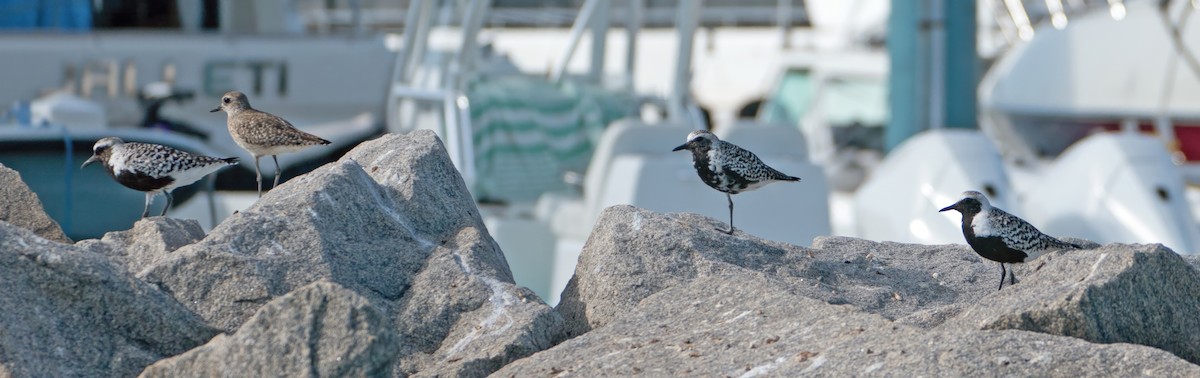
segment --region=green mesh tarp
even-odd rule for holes
[[[471,189],[478,200],[508,202],[533,201],[544,192],[564,189],[563,174],[567,171],[583,172],[588,164],[595,144],[604,128],[613,121],[632,115],[635,111],[635,98],[629,94],[571,82],[556,84],[534,77],[503,77],[474,83],[468,90],[475,151],[476,179]]]

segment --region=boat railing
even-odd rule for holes
[[[337,4],[331,7],[328,3],[300,5],[299,16],[307,28],[322,34],[338,30],[351,30],[358,33],[368,30],[381,30],[405,28],[411,23],[421,0],[415,0],[410,2],[385,2],[365,7],[359,2],[351,1],[343,5]],[[804,5],[796,0],[727,0],[723,1],[707,0],[698,16],[699,24],[705,27],[739,26],[762,27],[776,26],[784,30],[810,25],[810,20]],[[570,7],[558,5],[517,5],[501,4],[491,9],[483,24],[487,27],[505,27],[560,28],[572,26],[586,7]],[[612,19],[614,25],[628,26],[631,21],[653,28],[672,28],[677,18],[676,4],[667,2],[652,2],[648,5],[646,0],[633,0],[613,7],[606,7],[606,17]],[[446,16],[451,23],[462,23],[462,15],[451,14]],[[637,18],[630,17],[633,12],[640,14]]]
[[[416,128],[414,124],[406,124],[401,107],[404,102],[412,102],[440,107],[441,119],[434,130],[442,137],[452,160],[466,182],[471,183],[475,179],[474,152],[470,114],[470,104],[465,92],[467,74],[473,71],[477,50],[477,35],[485,16],[490,10],[491,1],[474,0],[457,7],[450,4],[443,4],[443,12],[461,14],[461,43],[449,65],[435,70],[441,76],[433,79],[418,80],[416,72],[424,65],[432,64],[427,59],[429,36],[435,22],[433,15],[435,0],[413,0],[406,18],[402,49],[394,65],[387,103],[387,122],[391,130]]]
[[[489,150],[475,147],[480,137],[477,129],[491,130],[486,123],[473,125],[471,103],[467,94],[480,90],[473,84],[494,82],[499,74],[480,67],[480,52],[478,35],[492,9],[491,1],[477,0],[460,3],[448,3],[429,0],[414,0],[411,5],[392,75],[387,104],[387,122],[389,130],[404,131],[420,128],[433,129],[442,137],[452,160],[470,187],[487,178],[489,170],[476,161],[477,153],[487,154]],[[677,25],[681,49],[676,62],[676,82],[668,98],[639,96],[633,101],[638,108],[648,104],[658,107],[664,120],[703,127],[704,117],[692,98],[690,85],[692,47],[701,7],[693,1],[679,4]],[[586,0],[573,26],[572,37],[552,75],[551,83],[562,83],[567,76],[565,66],[588,29],[593,36],[592,57],[587,74],[579,78],[590,88],[602,88],[604,45],[610,23],[606,16],[614,3],[610,0]],[[455,26],[460,34],[458,46],[449,51],[430,49],[429,40],[432,27]],[[628,59],[625,72],[632,77],[632,59]],[[474,110],[476,116],[493,114],[482,108]],[[631,91],[632,83],[627,79],[623,91]],[[488,107],[496,104],[485,101],[474,106]],[[539,111],[536,106],[526,107],[520,111]],[[461,24],[454,24],[451,19],[462,20]],[[635,50],[631,49],[626,54],[632,57]],[[630,29],[636,38],[636,26]],[[645,2],[637,1],[635,7]]]
[[[442,122],[438,126],[437,133],[445,138],[444,142],[452,161],[459,169],[464,181],[471,183],[475,179],[474,152],[469,100],[465,94],[458,90],[422,88],[407,86],[395,85],[391,89],[389,106],[396,106],[400,101],[409,100],[433,104],[441,107]],[[399,113],[390,111],[388,117],[400,117]],[[397,119],[388,121],[391,123],[400,121]]]

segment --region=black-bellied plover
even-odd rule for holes
[[[986,259],[998,262],[1002,269],[999,289],[1002,289],[1006,272],[1005,263],[1023,263],[1028,262],[1050,251],[1077,249],[1081,247],[1045,234],[1027,222],[998,208],[991,206],[988,200],[982,193],[975,191],[967,191],[962,194],[962,199],[951,205],[941,209],[940,212],[955,210],[961,213],[961,225],[964,237],[975,252]],[[1010,285],[1015,284],[1015,278],[1011,271],[1008,271]]]
[[[262,193],[262,182],[258,158],[269,155],[274,159],[276,170],[273,188],[278,185],[281,174],[277,158],[278,154],[298,151],[314,145],[327,145],[331,142],[296,128],[283,118],[254,109],[250,105],[245,94],[237,91],[229,91],[222,96],[219,107],[210,112],[215,112],[223,110],[227,113],[227,127],[235,142],[241,147],[251,153],[255,160],[257,186],[260,198]]]
[[[148,215],[149,207],[155,195],[160,192],[166,195],[167,202],[160,216],[165,215],[174,200],[170,192],[176,188],[189,185],[225,166],[236,164],[237,158],[219,158],[196,155],[158,144],[142,143],[127,143],[116,137],[106,137],[96,142],[93,147],[93,155],[85,161],[81,168],[95,162],[101,162],[107,172],[119,183],[129,188],[144,192],[146,196],[145,207],[142,215],[143,219]]]
[[[713,134],[704,130],[696,130],[688,134],[686,143],[674,148],[673,152],[686,149],[691,151],[695,169],[703,182],[709,186],[727,195],[730,218],[730,230],[724,232],[732,235],[734,231],[733,220],[733,204],[731,195],[753,190],[775,181],[798,181],[802,179],[782,173],[765,164],[753,153],[731,143],[720,140]]]

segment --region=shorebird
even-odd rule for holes
[[[170,192],[176,188],[189,185],[225,166],[236,164],[237,158],[219,158],[196,155],[161,145],[145,143],[127,143],[116,137],[106,137],[96,142],[93,147],[93,155],[84,162],[81,169],[95,162],[101,162],[107,172],[119,183],[131,189],[145,192],[146,198],[142,219],[148,215],[150,205],[155,195],[162,192],[166,196],[167,202],[160,216],[165,215],[174,200]]]
[[[1002,289],[1006,272],[1005,263],[1023,263],[1028,262],[1050,251],[1080,249],[1080,246],[1063,241],[1043,233],[1027,222],[998,208],[992,206],[984,195],[976,191],[967,191],[962,193],[962,198],[952,205],[942,208],[939,212],[955,210],[961,213],[961,222],[963,234],[967,242],[978,255],[1001,264],[1002,271],[998,290]],[[1015,283],[1015,277],[1009,269],[1008,274],[1010,286]]]
[[[731,143],[720,140],[713,134],[704,130],[695,130],[688,135],[685,143],[673,149],[672,151],[688,150],[692,152],[693,164],[701,180],[710,187],[726,194],[730,216],[730,227],[728,231],[719,230],[731,235],[734,233],[733,218],[733,204],[731,195],[753,190],[775,181],[800,181],[801,179],[783,173],[765,164],[753,153]]]
[[[251,108],[246,95],[237,91],[229,91],[222,96],[219,106],[210,112],[225,111],[227,114],[227,127],[235,142],[254,157],[259,196],[262,196],[262,181],[258,158],[268,155],[272,157],[276,166],[273,188],[278,185],[281,174],[277,158],[278,154],[298,151],[316,145],[327,145],[332,142],[297,129],[283,118]]]

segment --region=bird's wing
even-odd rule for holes
[[[266,124],[271,128],[275,130],[280,132],[294,130],[299,130],[289,122],[283,118],[270,113],[263,112],[259,112],[265,120],[271,120]]]
[[[996,229],[1009,230],[1000,235],[1008,246],[1014,249],[1024,251],[1034,257],[1048,251],[1055,250],[1075,249],[1072,245],[1045,234],[1027,222],[1002,210],[993,208],[989,215],[990,219]]]
[[[215,160],[215,158],[203,157],[162,145],[146,143],[127,143],[123,146],[127,155],[124,161],[124,169],[139,173],[156,178],[166,177],[172,172],[190,167],[205,161],[204,159]]]
[[[248,119],[256,124],[255,127],[266,132],[252,134],[256,137],[270,140],[265,140],[251,141],[257,144],[328,144],[328,141],[316,136],[298,129],[285,119],[270,113],[254,110],[254,116]],[[287,140],[275,140],[279,138],[283,138]]]
[[[734,173],[750,181],[763,181],[777,178],[777,175],[783,175],[765,164],[753,153],[731,143],[723,142],[721,147],[723,158],[721,163],[722,167],[725,171]]]

